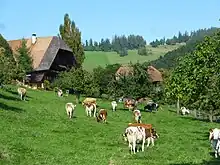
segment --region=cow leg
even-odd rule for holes
[[[136,141],[133,141],[133,151],[135,155],[136,153],[135,151],[136,147]]]
[[[148,136],[147,141],[147,147],[149,147],[150,143],[150,138]]]
[[[72,111],[70,111],[69,114],[69,118],[72,118]]]
[[[142,143],[142,152],[144,152],[145,139],[145,138],[144,136]]]
[[[132,144],[131,146],[130,142],[128,146],[131,152],[132,155]]]
[[[89,116],[89,112],[86,108],[86,115]]]
[[[90,109],[89,111],[89,115],[91,118],[92,114],[90,113],[92,113]]]
[[[22,99],[22,94],[20,94],[20,98],[22,101],[23,97]]]
[[[69,118],[69,111],[67,109],[66,112]]]
[[[215,150],[215,158],[219,157],[218,156],[218,152],[216,148]]]
[[[154,138],[151,137],[151,141],[153,147],[154,145]]]
[[[94,111],[94,115],[92,116],[96,117],[96,107],[95,105]]]

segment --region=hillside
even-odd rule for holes
[[[86,58],[85,59],[83,66],[86,70],[90,71],[94,68],[100,65],[100,66],[104,67],[109,64],[116,64],[114,63],[126,64],[130,62],[135,63],[139,61],[140,63],[145,62],[155,60],[162,56],[166,53],[173,50],[181,46],[178,44],[176,45],[165,45],[167,46],[162,45],[156,48],[154,48],[150,46],[145,46],[152,51],[152,55],[146,56],[141,56],[137,54],[137,50],[132,50],[128,51],[128,55],[124,57],[120,57],[116,52],[111,52],[93,51],[85,51]]]
[[[183,56],[194,51],[197,45],[198,44],[203,41],[205,36],[211,36],[219,30],[219,28],[213,27],[212,28],[206,29],[201,29],[197,31],[196,32],[195,34],[191,36],[191,39],[186,42],[186,45],[180,47],[172,51],[165,53],[165,55],[160,57],[161,58],[156,59],[151,61],[151,65],[155,66],[157,68],[162,68],[169,69],[175,67],[178,63],[178,59]]]
[[[209,153],[211,150],[207,132],[212,127],[217,127],[217,124],[198,121],[185,117],[177,117],[175,113],[171,109],[166,106],[161,109],[156,113],[152,113],[142,112],[142,121],[145,123],[152,123],[156,129],[160,137],[155,143],[154,147],[145,148],[144,152],[137,153],[136,155],[130,155],[128,146],[123,140],[121,136],[128,123],[132,121],[132,116],[130,112],[122,109],[122,105],[120,105],[117,111],[113,113],[110,109],[110,103],[102,100],[98,100],[99,107],[108,109],[108,124],[97,123],[95,119],[86,117],[85,112],[80,104],[77,105],[75,116],[72,120],[68,119],[64,107],[66,103],[74,100],[73,96],[66,98],[59,98],[52,92],[48,92],[28,90],[28,97],[26,102],[20,101],[15,88],[6,91],[0,90],[0,123],[1,127],[0,136],[0,164],[4,164],[13,165],[17,164],[28,165],[38,164],[55,165],[55,164],[64,165],[76,164],[83,165],[107,165],[111,162],[115,165],[135,165],[133,164],[144,165],[148,164],[155,165],[181,165],[186,164],[201,165],[203,161],[209,161],[213,158]],[[218,160],[216,164],[220,163]]]

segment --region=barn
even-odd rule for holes
[[[72,51],[65,43],[61,38],[56,36],[44,37],[37,37],[35,33],[29,38],[25,39],[27,47],[30,49],[30,53],[33,60],[33,71],[29,73],[27,73],[27,79],[29,83],[34,84],[38,86],[42,86],[43,82],[47,79],[50,83],[51,82],[56,78],[59,72],[64,71],[65,71],[76,65],[76,61],[74,55]],[[8,41],[9,44],[12,49],[13,53],[16,54],[16,52],[17,48],[21,46],[22,40],[23,39],[18,39],[20,40],[12,40]]]

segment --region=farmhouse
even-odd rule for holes
[[[36,37],[36,34],[34,33],[31,38],[26,39],[25,38],[27,47],[30,49],[30,53],[32,57],[33,61],[33,71],[30,73],[28,73],[27,78],[31,84],[36,84],[37,86],[42,85],[43,81],[45,80],[49,80],[47,81],[52,82],[60,71],[64,71],[69,69],[76,64],[76,61],[71,49],[68,47],[62,39],[56,36],[44,37]],[[16,52],[17,48],[21,46],[22,40],[20,39],[18,40],[12,40],[8,41],[9,44],[12,49],[13,53],[16,54]]]
[[[163,81],[162,75],[160,71],[159,71],[155,68],[152,66],[148,66],[148,68],[146,68],[146,70],[149,76],[150,80],[153,84],[158,84],[158,83]],[[133,67],[125,65],[123,66],[121,66],[117,71],[115,75],[116,76],[116,80],[119,80],[120,76],[128,76],[133,74]]]

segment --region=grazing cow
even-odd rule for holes
[[[147,146],[148,148],[151,142],[153,147],[154,145],[154,139],[160,138],[159,137],[159,136],[154,128],[150,129],[145,129],[147,144]]]
[[[111,103],[112,107],[112,111],[116,111],[117,103],[116,101],[112,101]]]
[[[100,109],[98,114],[96,118],[97,118],[97,122],[98,122],[102,121],[106,123],[107,117],[107,110],[103,109]]]
[[[209,140],[210,140],[215,153],[215,157],[216,159],[219,155],[220,157],[220,129],[216,128],[214,129],[210,129],[209,132]]]
[[[76,105],[75,105],[72,103],[66,103],[65,107],[66,111],[67,114],[69,118],[72,118],[74,110],[75,110]]]
[[[157,110],[159,107],[160,106],[156,103],[152,102],[148,102],[148,103],[144,108],[144,110],[147,110],[151,112],[154,110]]]
[[[20,94],[20,99],[25,101],[26,93],[27,92],[25,88],[20,87],[17,89],[19,96]]]
[[[137,105],[135,100],[125,100],[124,105],[124,107],[129,109],[129,111],[134,110],[136,108],[136,104]]]
[[[131,126],[127,128],[126,127],[125,133],[121,136],[123,136],[125,141],[128,141],[128,146],[131,150],[131,154],[133,149],[133,152],[135,155],[136,143],[138,143],[142,142],[142,153],[144,150],[144,146],[146,137],[145,136],[145,128],[139,126],[135,127]],[[137,151],[138,153],[138,150]]]
[[[96,116],[96,109],[97,107],[95,103],[83,103],[83,104],[85,107],[86,112],[87,116],[93,117],[92,116],[92,110],[94,114],[93,115],[95,118]]]
[[[136,122],[137,123],[141,123],[141,114],[140,110],[137,110],[137,109],[133,111],[134,119]]]
[[[159,138],[159,136],[154,128],[152,128],[152,124],[136,123],[130,123],[128,124],[129,128],[131,126],[136,127],[140,126],[144,128],[145,128],[145,136],[148,143],[147,142],[147,147],[149,147],[151,141],[153,147],[154,145],[154,140],[158,138]]]
[[[181,107],[181,110],[180,108],[182,115],[189,114],[190,113],[189,109],[184,108],[186,107]]]
[[[60,98],[63,94],[63,91],[60,89],[59,88],[57,93]]]

